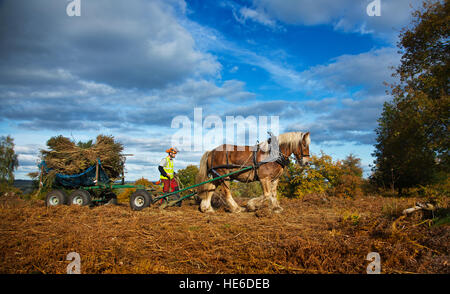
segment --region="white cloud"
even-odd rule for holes
[[[236,73],[239,69],[239,67],[238,66],[234,66],[228,71],[231,73]]]
[[[237,21],[243,24],[245,24],[246,20],[251,20],[253,21],[272,28],[276,28],[277,25],[275,20],[272,19],[262,11],[258,11],[247,7],[241,7],[238,13],[234,12],[234,16]]]
[[[272,22],[276,20],[280,22],[289,24],[310,26],[328,24],[333,26],[337,30],[347,32],[358,32],[364,34],[370,33],[380,37],[386,38],[392,41],[401,29],[408,24],[411,18],[411,5],[415,8],[419,7],[421,0],[381,0],[381,16],[369,17],[366,12],[367,5],[373,0],[342,0],[338,1],[320,0],[311,1],[309,0],[253,0],[253,4],[251,9],[259,12]]]
[[[298,74],[305,80],[313,80],[315,89],[310,87],[306,90],[335,91],[347,91],[352,87],[363,86],[366,91],[379,93],[383,93],[385,89],[382,82],[393,82],[391,75],[393,71],[391,68],[398,66],[400,60],[400,56],[394,48],[385,48],[373,50],[355,55],[342,55],[332,60],[329,64],[314,66],[305,71]]]
[[[113,6],[109,1],[103,0],[83,2],[83,16],[70,18],[65,13],[65,2],[54,0],[31,1],[23,5],[23,0],[3,2],[0,12],[0,52],[3,56],[0,60],[0,80],[2,84],[34,83],[36,84],[69,82],[75,76],[83,80],[114,86],[132,88],[160,88],[172,83],[181,82],[188,77],[215,77],[220,73],[221,66],[214,56],[198,48],[190,32],[182,26],[186,4],[182,1],[142,0],[116,1]]]

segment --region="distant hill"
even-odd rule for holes
[[[25,180],[17,179],[16,181],[15,179],[13,186],[19,189],[24,193],[31,193],[33,190],[33,181],[31,180]]]

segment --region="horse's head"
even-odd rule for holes
[[[293,153],[296,159],[297,163],[298,164],[302,165],[302,166],[307,164],[310,160],[310,154],[309,150],[310,140],[310,133],[309,132],[305,133],[304,133],[298,145],[298,149],[297,147],[296,150],[293,150]]]

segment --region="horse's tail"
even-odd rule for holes
[[[200,161],[199,171],[196,177],[196,182],[197,184],[205,181],[208,179],[208,159],[210,152],[211,151],[206,151],[208,152],[205,152]]]
[[[208,174],[208,160],[210,152],[211,151],[206,151],[208,152],[205,152],[200,161],[199,171],[196,177],[196,184],[198,184],[206,181],[209,179]],[[206,185],[202,185],[197,188],[198,195],[202,198],[203,194],[208,190],[210,189],[210,184],[204,184]]]

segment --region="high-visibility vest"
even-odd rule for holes
[[[174,178],[173,177],[174,171],[174,167],[173,160],[169,157],[171,156],[167,156],[166,159],[166,166],[164,167],[163,168],[165,172],[166,172],[170,179]],[[162,175],[160,175],[160,179],[168,179],[168,178]]]

